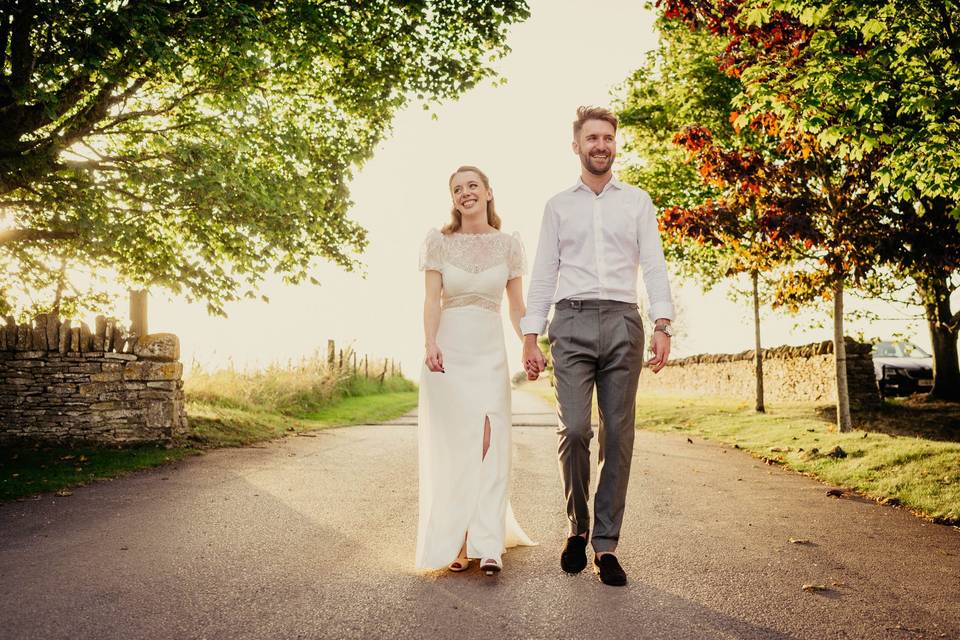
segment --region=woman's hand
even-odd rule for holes
[[[436,344],[431,344],[426,347],[425,363],[431,372],[437,372],[444,373],[442,352]]]

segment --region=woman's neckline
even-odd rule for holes
[[[453,232],[449,235],[456,236],[456,235],[463,236],[494,236],[502,232],[499,230],[495,229],[491,231],[479,233],[473,233],[458,231]]]

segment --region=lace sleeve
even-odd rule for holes
[[[429,231],[421,247],[419,263],[419,270],[424,271],[428,270],[441,271],[442,263],[442,234],[435,228]]]
[[[522,276],[526,271],[526,261],[524,248],[518,232],[513,233],[511,239],[510,250],[508,260],[508,272],[509,270],[508,280]]]

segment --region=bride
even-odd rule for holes
[[[521,276],[525,268],[523,247],[517,234],[509,235],[499,231],[501,225],[487,176],[476,167],[462,166],[450,177],[449,186],[453,202],[452,221],[441,230],[430,230],[421,250],[420,269],[425,271],[424,323],[426,354],[420,382],[418,438],[419,456],[419,517],[415,566],[426,570],[446,566],[454,572],[467,570],[471,558],[479,558],[481,570],[489,576],[502,570],[501,554],[506,547],[533,544],[515,521],[508,497],[511,465],[511,394],[499,304],[506,289],[512,325],[521,338],[519,322],[524,313]]]

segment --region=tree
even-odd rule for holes
[[[255,294],[266,272],[275,272],[294,284],[306,279],[316,256],[352,270],[366,243],[364,230],[348,218],[350,174],[388,133],[393,113],[414,99],[429,101],[454,98],[492,74],[490,63],[507,52],[506,28],[529,14],[521,0],[481,0],[465,6],[448,0],[335,2],[299,0],[172,1],[16,0],[0,7],[0,115],[0,226],[0,267],[29,275],[17,287],[58,286],[63,262],[93,269],[112,268],[128,283],[161,286],[207,302],[211,312],[222,313],[224,302]]]
[[[960,285],[954,253],[940,250],[960,245],[960,233],[955,225],[944,224],[950,218],[960,221],[960,19],[956,3],[949,0],[900,1],[896,0],[793,0],[697,3],[669,0],[667,10],[690,24],[704,25],[727,38],[724,65],[741,79],[745,90],[739,98],[745,120],[759,113],[775,113],[790,129],[813,137],[826,154],[851,162],[873,158],[872,196],[889,199],[890,232],[901,234],[882,246],[878,258],[901,278],[913,280],[918,290],[914,300],[924,308],[933,344],[935,377],[932,397],[960,400],[960,366],[957,349],[960,313],[951,311],[950,296]],[[932,244],[932,252],[923,261],[909,257],[903,246],[924,247]],[[936,229],[937,239],[918,240]]]
[[[700,151],[688,145],[694,139],[688,133],[696,129],[723,144],[743,144],[750,131],[742,135],[730,125],[731,100],[741,89],[738,81],[719,72],[715,58],[720,52],[720,39],[712,34],[690,30],[669,21],[659,20],[660,45],[623,84],[617,110],[625,137],[624,153],[630,160],[621,173],[623,178],[646,189],[662,211],[660,223],[664,233],[664,249],[670,262],[685,275],[698,281],[705,290],[743,271],[738,268],[739,242],[731,242],[729,234],[714,234],[712,222],[729,220],[738,225],[737,216],[728,209],[715,206],[729,185],[725,181],[708,178],[701,163],[688,161]],[[756,410],[763,411],[763,355],[760,331],[758,277],[754,274],[750,294],[754,302],[756,399]]]

